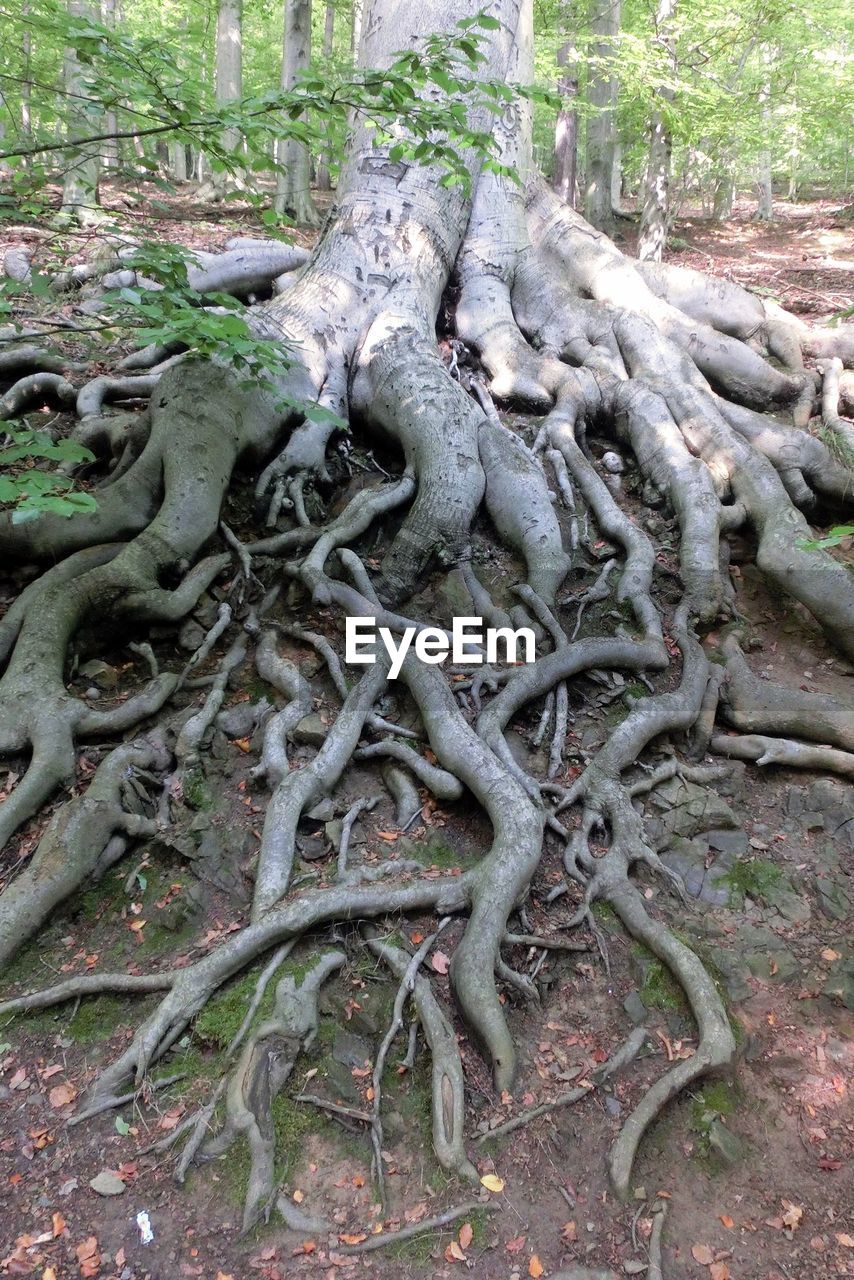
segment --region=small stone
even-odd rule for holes
[[[296,726],[293,733],[294,740],[307,745],[320,746],[326,739],[328,732],[328,726],[324,724],[320,717],[317,713],[311,713],[303,718]]]
[[[608,451],[602,455],[601,462],[605,470],[614,475],[622,474],[625,470],[625,464],[620,455],[613,451]]]
[[[626,1274],[631,1275],[639,1275],[647,1271],[648,1265],[640,1260],[634,1259],[629,1259],[623,1265],[623,1269]]]
[[[303,836],[297,838],[297,844],[301,858],[308,862],[318,861],[327,856],[329,849],[325,838],[310,836]]]
[[[118,683],[118,672],[115,667],[101,661],[92,659],[79,667],[78,674],[86,679],[91,680],[101,689],[115,689]]]
[[[372,1057],[372,1050],[368,1041],[340,1028],[336,1033],[333,1044],[332,1055],[333,1059],[340,1064],[351,1068],[355,1067],[362,1068]]]
[[[647,1020],[647,1010],[637,990],[632,990],[623,1001],[623,1006],[624,1010],[635,1025],[642,1025]]]
[[[112,1171],[105,1169],[89,1182],[90,1188],[98,1194],[106,1197],[122,1195],[126,1190],[126,1185],[118,1175]]]
[[[718,852],[730,853],[736,856],[745,856],[748,851],[748,839],[745,832],[737,830],[721,830],[709,830],[699,835],[698,839],[706,840],[710,848]]]
[[[607,1114],[615,1118],[620,1116],[622,1112],[622,1105],[618,1099],[612,1094],[606,1094],[604,1097],[604,1106]]]
[[[198,623],[190,618],[181,628],[179,632],[178,640],[180,647],[186,651],[195,652],[202,644],[205,637],[205,631]]]
[[[747,1151],[746,1144],[722,1123],[720,1119],[715,1119],[709,1128],[708,1135],[709,1144],[726,1165],[735,1165],[743,1159]]]
[[[306,817],[311,820],[316,821],[329,822],[334,816],[334,804],[328,797],[323,799],[316,805],[312,809],[307,812]]]

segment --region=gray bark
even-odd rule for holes
[[[574,207],[576,203],[576,184],[578,129],[578,114],[575,106],[578,90],[578,80],[575,68],[567,65],[570,46],[568,42],[562,46],[557,55],[558,66],[563,69],[558,85],[558,92],[563,102],[556,120],[555,133],[553,188],[560,197]]]
[[[333,51],[335,10],[335,5],[328,0],[326,5],[323,47],[323,59],[328,63]],[[318,157],[316,183],[318,189],[326,191],[331,190],[331,182],[327,154],[325,151]]]
[[[614,112],[616,101],[616,79],[611,70],[601,65],[601,60],[613,58],[615,51],[615,40],[620,28],[621,0],[592,0],[590,19],[593,38],[588,86],[588,104],[591,109],[586,128],[586,171],[585,216],[597,229],[609,229],[613,220],[611,202],[611,180],[615,139]]]
[[[673,97],[672,89],[660,84],[656,91],[657,106],[652,115],[650,126],[650,145],[637,256],[642,261],[662,261],[670,214],[670,188],[672,144],[668,116],[668,110]],[[675,57],[670,26],[675,10],[675,0],[659,0],[656,16],[656,40],[670,70],[675,69]]]
[[[96,219],[95,209],[98,204],[99,159],[97,150],[90,148],[80,148],[69,154],[63,184],[62,213],[75,219],[83,225]],[[64,88],[68,96],[68,131],[70,136],[84,136],[92,131],[92,117],[81,110],[80,97],[86,93],[84,70],[71,47],[65,53],[63,70]],[[99,14],[98,6],[86,0],[68,0],[68,10],[70,17],[97,18]]]
[[[279,142],[278,157],[279,169],[274,207],[278,214],[290,214],[298,223],[313,226],[318,225],[320,220],[310,193],[310,158],[307,146],[290,136]],[[284,13],[284,34],[281,83],[282,90],[292,90],[311,63],[311,0],[285,0]]]
[[[217,105],[224,105],[239,98],[242,93],[242,0],[220,0],[217,17],[216,44],[215,95]],[[215,193],[221,196],[230,184],[230,177],[224,170],[212,172],[211,178]],[[239,130],[227,128],[222,135],[222,146],[235,152],[240,144]]]

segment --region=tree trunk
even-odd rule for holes
[[[215,95],[217,105],[225,105],[241,97],[242,91],[242,12],[243,0],[219,0],[216,34]],[[215,198],[222,198],[234,183],[236,175],[212,166],[211,181]],[[221,138],[222,146],[234,155],[240,147],[241,139],[239,130],[232,128],[224,130]]]
[[[612,226],[611,190],[615,136],[615,112],[617,85],[613,64],[616,53],[616,40],[620,27],[621,0],[591,0],[590,21],[592,37],[587,96],[589,111],[586,128],[585,198],[585,218],[596,227],[605,230]]]
[[[363,16],[364,0],[352,0],[350,36],[350,50],[352,60],[357,63],[359,58]]]
[[[653,113],[650,124],[650,147],[644,186],[644,197],[637,252],[639,260],[661,262],[664,250],[670,215],[670,189],[672,144],[669,119],[669,111],[673,96],[672,90],[660,84],[654,93],[659,105]],[[676,0],[659,0],[656,16],[656,43],[669,72],[675,71],[675,58],[671,27]]]
[[[578,92],[578,79],[575,67],[567,67],[568,56],[571,45],[567,42],[558,51],[557,60],[558,66],[564,69],[558,83],[557,91],[563,103],[556,118],[555,133],[553,188],[564,201],[574,207],[576,202],[576,183],[578,132],[578,115],[575,103]]]
[[[849,662],[854,658],[854,595],[845,565],[811,546],[812,531],[799,507],[843,503],[853,477],[817,436],[772,416],[784,407],[803,428],[814,406],[815,378],[804,357],[854,360],[854,336],[844,328],[819,332],[726,280],[626,257],[532,173],[532,103],[515,97],[498,116],[468,102],[469,131],[491,130],[497,157],[519,182],[462,152],[471,185],[443,183],[443,168],[392,157],[393,142],[355,121],[331,215],[307,261],[280,245],[243,243],[202,273],[241,297],[280,284],[270,301],[241,311],[254,336],[282,346],[282,368],[255,381],[246,366],[190,354],[151,376],[149,408],[115,471],[102,448],[96,512],[70,519],[47,512],[26,523],[0,512],[0,565],[22,592],[0,618],[0,753],[10,764],[0,801],[0,851],[26,828],[4,865],[17,868],[0,895],[0,973],[45,920],[133,841],[198,832],[199,786],[226,793],[203,827],[231,824],[249,802],[240,845],[252,911],[219,924],[190,955],[145,973],[78,970],[53,989],[0,1002],[0,1017],[96,993],[159,994],[135,1031],[113,1037],[75,1120],[139,1088],[223,984],[264,962],[255,993],[297,939],[308,956],[344,921],[355,953],[368,920],[396,918],[407,937],[427,913],[458,916],[447,975],[473,1076],[482,1088],[481,1051],[499,1095],[515,1085],[517,1017],[499,982],[535,1003],[539,991],[514,958],[547,948],[508,923],[524,913],[531,883],[571,902],[559,931],[585,929],[585,947],[596,945],[596,900],[681,983],[696,1025],[691,1054],[669,1062],[626,1119],[607,1160],[615,1193],[628,1200],[638,1144],[667,1102],[733,1062],[736,1043],[715,980],[635,883],[637,865],[666,879],[640,796],[676,778],[717,785],[720,768],[683,759],[686,734],[699,754],[772,750],[756,740],[782,726],[830,743],[821,758],[850,773],[850,721],[831,698],[762,686],[773,723],[751,708],[751,743],[712,734],[719,701],[752,698],[722,624],[745,606],[726,570],[728,532],[745,528],[770,592],[808,609]],[[275,1201],[275,1130],[268,1109],[299,1046],[318,1030],[309,978],[344,961],[336,950],[297,986],[292,971],[278,981],[274,1006],[228,1071],[223,1129],[199,1148],[223,1090],[195,1118],[185,1163],[222,1154],[244,1132],[251,1149],[244,1231]],[[385,809],[365,857],[346,848],[307,884],[297,861],[301,824],[323,799],[347,797],[346,832],[380,786],[375,757],[389,758],[466,816],[466,864],[445,874],[433,865],[430,836],[410,830],[408,856],[377,860],[373,838],[398,820]],[[396,640],[444,614],[452,594],[462,612],[533,633],[533,661],[489,660],[465,680],[410,652],[392,675],[386,655],[344,677],[335,649],[345,618],[372,619]],[[480,1186],[467,1146],[459,1034],[425,980],[411,993],[433,1057],[433,1144],[442,1166]],[[423,57],[425,37],[478,14],[483,0],[422,0],[413,37],[411,0],[370,0],[359,50],[363,65],[382,69],[405,44]],[[532,80],[532,0],[493,0],[483,62],[467,74],[511,85]],[[70,660],[79,645],[115,653],[124,639],[148,640],[150,627],[163,669],[146,681],[138,664],[123,664],[118,697],[94,699]],[[250,775],[220,748],[248,707],[238,697],[219,719],[229,682],[250,653],[278,708],[235,746],[261,757]],[[597,674],[589,709],[601,719],[603,672],[613,691],[644,681],[577,767],[567,761],[570,708]],[[96,444],[107,378],[95,377],[78,390],[58,380],[50,390],[80,411],[74,437]],[[324,700],[324,742],[293,765],[291,736],[315,698]],[[190,661],[165,639],[192,613],[211,629]],[[602,436],[632,464],[630,503],[599,445]],[[81,742],[116,740],[81,784]],[[640,488],[668,506],[668,521],[639,513]],[[523,746],[538,719],[550,738],[547,759]],[[244,486],[255,470],[257,504],[273,496],[262,528]],[[31,821],[64,786],[72,791],[45,825]],[[482,808],[493,834],[469,854],[481,830],[463,806]],[[317,681],[306,647],[323,653],[332,683]],[[432,811],[409,782],[410,815]],[[14,565],[46,567],[40,578],[8,571]],[[443,632],[420,633],[433,657]],[[357,448],[340,450],[343,423]],[[524,436],[517,415],[537,414]]]
[[[757,165],[757,187],[758,195],[756,217],[760,220],[771,220],[773,216],[773,199],[771,153],[769,147],[765,144],[759,154]],[[760,88],[759,95],[761,133],[766,142],[770,135],[771,125],[770,101],[771,95],[770,71],[771,55],[767,47],[763,52],[762,61],[766,68],[766,75]]]
[[[310,156],[307,146],[293,138],[287,138],[279,143],[277,184],[274,208],[278,214],[286,214],[302,225],[317,226],[321,220],[310,194]],[[309,66],[311,57],[311,0],[284,0],[284,32],[281,83],[282,90],[292,90]]]
[[[119,163],[119,140],[114,136],[105,140],[101,145],[101,153],[100,160],[102,169],[106,172],[116,170]],[[101,0],[102,16],[104,25],[112,29],[116,26],[117,8],[116,0]],[[115,135],[118,130],[117,114],[113,108],[105,112],[104,121],[104,133]]]
[[[331,0],[327,1],[325,12],[324,37],[323,44],[323,56],[327,67],[333,51],[335,7]],[[331,189],[331,183],[327,153],[325,151],[318,157],[316,185],[319,190],[327,191]]]
[[[21,95],[21,142],[26,145],[30,141],[32,125],[31,116],[31,91],[32,37],[30,27],[26,20],[30,12],[29,0],[24,0],[22,7],[22,15],[25,20],[22,39],[22,51],[23,57]],[[24,166],[28,168],[31,162],[29,157],[24,157],[23,162]]]
[[[97,221],[99,166],[98,144],[70,151],[64,176],[61,213],[75,219],[82,225]],[[65,52],[63,75],[65,91],[68,95],[67,117],[69,135],[83,137],[92,132],[92,116],[83,109],[82,97],[86,92],[84,74],[74,49],[69,47]],[[71,17],[98,19],[99,14],[98,6],[87,0],[68,0],[68,12]]]

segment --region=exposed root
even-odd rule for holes
[[[830,747],[802,743],[794,740],[758,735],[726,735],[716,734],[711,737],[710,748],[715,753],[733,758],[752,761],[761,766],[771,765],[832,772],[846,778],[854,778],[854,754]]]
[[[474,1211],[493,1212],[497,1206],[484,1201],[476,1200],[462,1203],[441,1213],[403,1227],[393,1232],[372,1235],[357,1245],[346,1245],[341,1247],[340,1252],[348,1255],[372,1252],[418,1236],[428,1232],[437,1231]]]

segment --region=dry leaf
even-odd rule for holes
[[[529,1260],[528,1270],[529,1276],[536,1280],[543,1276],[544,1269],[538,1257],[535,1253]]]
[[[471,1245],[473,1237],[473,1230],[470,1223],[466,1222],[461,1226],[459,1233],[459,1244],[464,1251]]]
[[[691,1253],[695,1261],[701,1265],[710,1265],[714,1259],[713,1251],[706,1244],[697,1244],[692,1246]]]
[[[830,948],[826,948],[822,950],[821,955],[826,962],[831,964],[840,959],[842,954]]]
[[[506,1243],[505,1247],[508,1252],[513,1253],[519,1252],[523,1249],[526,1242],[526,1236],[521,1235],[512,1239]]]
[[[52,1225],[54,1238],[59,1237],[64,1231],[67,1223],[61,1213],[55,1212],[52,1216]]]
[[[397,831],[394,832],[390,831],[377,831],[376,835],[380,839],[386,842],[395,842],[400,838],[401,832]]]
[[[43,1270],[41,1280],[57,1280],[55,1269],[50,1265]]]
[[[435,951],[431,959],[431,965],[434,971],[441,975],[447,975],[450,961],[446,953],[439,951]]]
[[[217,1271],[216,1280],[233,1280],[233,1275],[230,1273],[226,1274],[221,1271]]]
[[[466,1261],[466,1255],[456,1241],[451,1241],[444,1251],[445,1260],[450,1261]]]
[[[300,1190],[295,1190],[292,1195],[292,1199],[298,1204],[302,1203],[305,1197],[304,1192]]]
[[[501,1178],[494,1174],[487,1174],[480,1178],[481,1184],[489,1191],[497,1194],[504,1190],[505,1183]]]
[[[356,1245],[364,1241],[367,1237],[366,1233],[362,1232],[361,1233],[351,1234],[342,1234],[338,1237],[340,1242],[351,1246]]]
[[[837,1233],[835,1238],[840,1246],[847,1248],[854,1248],[854,1237],[845,1233]]]
[[[732,1217],[726,1214],[719,1215],[719,1219],[724,1227],[731,1230],[734,1226],[734,1221]]]
[[[52,1108],[56,1109],[60,1109],[72,1103],[77,1096],[77,1090],[75,1086],[69,1083],[65,1083],[52,1088],[49,1093],[49,1101]]]
[[[730,1272],[726,1262],[723,1261],[719,1262],[714,1262],[710,1265],[709,1272],[710,1280],[730,1280]]]
[[[782,1201],[785,1212],[782,1216],[783,1224],[790,1236],[790,1237],[799,1226],[803,1215],[803,1208],[794,1204],[786,1200]]]
[[[573,1219],[565,1223],[561,1231],[562,1238],[566,1241],[571,1243],[578,1242],[577,1224]]]

